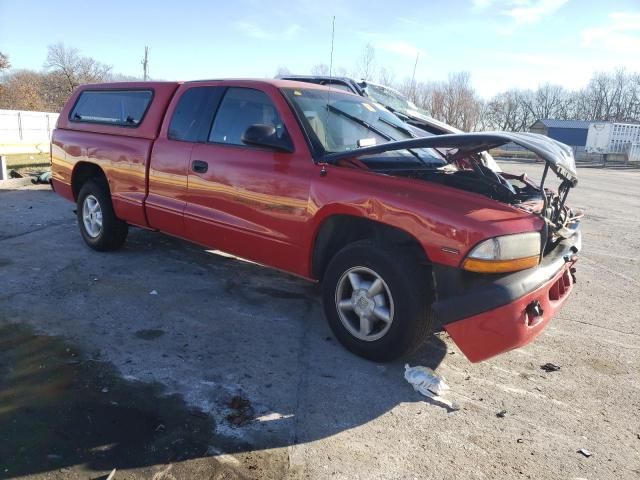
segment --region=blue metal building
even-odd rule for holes
[[[542,134],[568,145],[576,147],[584,147],[586,143],[589,125],[594,122],[579,120],[566,120],[544,119],[539,119],[529,128],[530,132]]]

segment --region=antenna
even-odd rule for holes
[[[330,55],[329,74],[329,78],[332,79],[332,73],[333,55],[334,49],[335,27],[335,14],[332,18],[332,25],[331,44]],[[328,86],[327,99],[327,113],[326,111],[327,127],[328,127],[329,120],[330,116],[329,113],[330,99],[330,95],[332,86],[332,82],[330,81]],[[328,128],[325,128],[324,134],[325,138],[325,145],[328,145],[327,136],[327,132]]]
[[[335,14],[332,19],[332,27],[331,46],[330,55],[329,74],[330,79],[332,76],[332,70],[333,56],[334,46],[335,26]]]
[[[143,67],[143,77],[144,81],[147,81],[149,77],[148,74],[148,46],[145,46],[145,50],[144,57],[141,61],[141,63]]]
[[[419,50],[416,55],[416,58],[414,66],[412,78],[411,83],[410,94],[410,98],[412,101],[416,101],[413,97],[415,84],[415,78],[418,61],[420,52]]]

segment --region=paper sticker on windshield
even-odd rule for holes
[[[298,96],[302,96],[302,92],[298,90],[294,90],[294,95]]]
[[[367,103],[363,102],[362,104],[365,108],[371,112],[375,112],[376,111],[374,107],[371,105]]]
[[[375,146],[376,144],[376,139],[374,138],[362,138],[364,139],[359,139],[357,143],[358,147],[366,147]]]

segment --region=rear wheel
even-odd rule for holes
[[[92,179],[86,182],[79,191],[77,202],[77,218],[81,234],[86,243],[92,248],[99,251],[110,251],[120,248],[123,244],[128,233],[128,225],[123,221],[117,218],[114,212],[108,187],[103,181]]]
[[[326,316],[333,333],[345,347],[356,354],[375,361],[389,361],[406,354],[422,343],[431,328],[431,291],[429,278],[424,268],[419,265],[414,256],[394,246],[381,246],[367,240],[353,243],[340,250],[330,262],[323,280],[323,300]]]

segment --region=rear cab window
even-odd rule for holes
[[[148,109],[154,94],[153,90],[141,89],[134,90],[86,90],[82,91],[69,115],[69,121],[74,122],[81,122],[135,128],[140,125]]]

